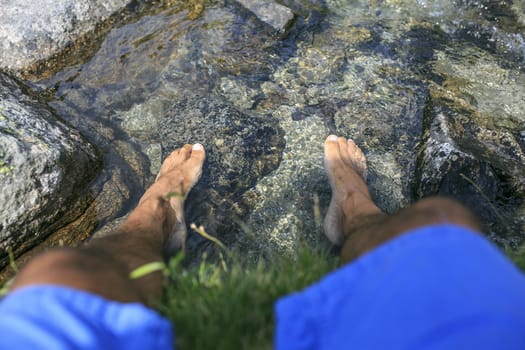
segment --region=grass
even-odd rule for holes
[[[176,326],[176,348],[183,349],[272,349],[274,324],[273,306],[278,297],[303,289],[337,267],[338,258],[328,252],[319,249],[315,250],[305,244],[299,244],[295,254],[272,254],[271,258],[260,259],[256,262],[241,259],[237,253],[226,258],[222,257],[218,262],[211,262],[204,256],[202,262],[197,267],[186,269],[181,265],[182,255],[172,259],[169,268],[170,282],[166,291],[164,300],[158,309]]]
[[[507,248],[505,251],[506,254],[514,263],[519,268],[525,273],[525,243],[518,247],[519,248],[513,249]]]

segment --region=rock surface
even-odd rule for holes
[[[294,13],[287,7],[277,3],[272,0],[260,1],[262,0],[235,0],[252,13],[263,22],[270,26],[279,33],[284,33],[294,19]]]
[[[7,262],[7,249],[17,253],[30,248],[77,217],[72,211],[84,209],[79,204],[79,199],[96,172],[98,165],[96,150],[80,134],[57,119],[47,107],[30,96],[21,84],[12,78],[0,73],[0,185],[1,189],[0,198],[0,264],[3,268]]]
[[[84,35],[95,30],[98,24],[106,20],[113,14],[129,4],[132,0],[114,0],[108,1],[98,0],[76,1],[30,0],[5,1],[0,4],[0,68],[15,71],[26,71],[39,62],[73,46],[76,41]]]
[[[297,15],[283,40],[274,36],[266,23],[233,2],[206,1],[197,11],[174,6],[112,29],[86,63],[68,68],[35,85],[56,96],[51,103],[55,111],[105,152],[105,167],[97,182],[98,215],[104,223],[128,212],[146,185],[152,182],[164,155],[187,142],[202,142],[209,151],[203,178],[188,199],[188,223],[194,222],[233,246],[250,245],[259,249],[291,249],[298,239],[322,243],[321,220],[329,202],[330,190],[322,167],[323,141],[330,132],[353,138],[364,150],[369,162],[369,183],[373,197],[384,211],[393,212],[425,196],[440,194],[457,198],[479,214],[494,241],[514,245],[525,239],[525,201],[524,180],[525,120],[523,116],[525,92],[523,14],[517,3],[479,1],[395,0],[380,2],[360,1],[280,0]],[[189,246],[196,257],[210,246],[192,233]]]
[[[165,158],[170,151],[190,140],[194,140],[206,145],[207,158],[201,179],[189,198],[186,206],[188,223],[204,224],[209,232],[222,232],[221,238],[231,246],[245,243],[239,233],[239,222],[256,203],[247,201],[244,194],[279,165],[284,145],[283,134],[276,119],[271,116],[258,115],[241,112],[229,103],[220,98],[211,95],[183,94],[167,108],[159,125],[160,134]],[[190,247],[203,240],[198,240],[195,244],[190,240]]]
[[[444,99],[435,92],[433,101],[428,111],[425,144],[419,158],[416,192],[421,197],[438,194],[459,199],[476,213],[491,234],[493,240],[504,243],[506,239],[515,243],[520,240],[520,231],[525,225],[525,215],[521,203],[525,195],[525,152],[512,132],[504,129],[495,129],[483,123],[476,122],[476,111],[469,108],[454,106],[452,101]]]

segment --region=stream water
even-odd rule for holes
[[[502,170],[516,195],[511,200],[519,202],[524,189],[525,109],[525,78],[524,5],[521,1],[355,0],[298,1],[282,1],[298,15],[286,38],[278,38],[252,14],[231,1],[207,1],[201,14],[186,5],[159,5],[112,29],[83,64],[64,68],[52,76],[34,83],[52,97],[51,106],[104,152],[104,169],[92,188],[102,226],[129,211],[145,187],[152,182],[163,157],[186,142],[202,142],[209,152],[203,178],[188,201],[188,223],[196,222],[231,245],[240,242],[282,248],[291,247],[298,238],[319,239],[320,221],[317,208],[325,212],[330,194],[322,166],[322,141],[331,132],[354,138],[368,154],[372,194],[384,210],[391,212],[417,199],[414,181],[420,149],[424,138],[425,116],[429,98],[444,100],[476,121],[477,128],[510,135],[507,148],[492,144],[499,158],[509,160],[511,170]],[[518,203],[513,223],[523,228],[525,207]],[[207,244],[197,237],[190,238],[190,247],[201,251]],[[483,138],[480,142],[490,148],[492,141]],[[513,239],[523,234],[515,231]]]

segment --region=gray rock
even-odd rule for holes
[[[226,97],[230,101],[237,107],[242,110],[248,110],[253,108],[255,102],[255,98],[259,93],[257,90],[249,88],[240,81],[223,77],[220,81],[219,89],[219,93]]]
[[[215,96],[188,93],[179,97],[171,106],[164,116],[160,124],[160,138],[162,145],[164,158],[172,151],[186,143],[199,142],[206,146],[207,157],[201,179],[188,198],[186,209],[187,224],[204,225],[207,231],[232,245],[243,245],[247,239],[242,233],[238,225],[249,210],[255,206],[254,202],[248,203],[242,196],[261,179],[276,168],[281,160],[284,141],[281,129],[273,117],[241,112],[229,103]],[[202,240],[196,235],[191,235],[187,245],[198,258],[203,249]],[[258,241],[265,241],[266,237],[260,236]]]
[[[511,133],[501,130],[497,132],[491,131],[475,122],[475,118],[468,109],[460,109],[448,100],[436,98],[427,118],[425,136],[425,143],[418,162],[416,191],[419,196],[442,195],[457,199],[474,211],[494,240],[503,240],[508,243],[521,240],[520,235],[525,224],[525,218],[520,204],[525,196],[525,155],[518,142]]]
[[[78,208],[75,204],[98,168],[96,149],[77,132],[60,121],[42,104],[31,97],[17,81],[0,73],[0,185],[2,189],[0,199],[0,266],[5,266],[8,247],[16,252],[29,248],[76,217],[70,215],[73,208]]]
[[[128,4],[132,0],[113,0],[109,1],[97,0],[74,1],[32,0],[19,0],[15,1],[1,1],[0,6],[0,68],[18,71],[23,70],[41,60],[46,59],[67,48],[76,40],[87,33],[95,30],[97,24],[109,18],[109,16]]]
[[[259,249],[286,250],[292,251],[297,240],[306,240],[310,242],[319,242],[322,236],[320,215],[325,210],[319,205],[327,203],[330,197],[330,188],[322,165],[323,161],[323,143],[326,135],[330,133],[320,116],[314,116],[301,120],[294,121],[291,116],[295,111],[293,107],[281,106],[273,114],[284,131],[286,144],[279,167],[269,175],[258,181],[257,185],[244,196],[257,198],[255,206],[246,221],[246,226],[257,238],[256,245]]]
[[[270,26],[276,31],[280,33],[284,33],[294,18],[292,10],[271,0],[235,0],[254,14],[259,19]]]

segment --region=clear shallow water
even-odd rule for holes
[[[290,247],[300,236],[317,241],[321,224],[313,213],[317,196],[322,213],[326,208],[330,193],[322,167],[322,142],[330,132],[351,136],[365,149],[369,162],[369,182],[374,197],[383,209],[392,212],[416,199],[414,179],[418,154],[424,138],[424,117],[429,97],[447,99],[454,108],[468,110],[463,118],[474,119],[484,130],[473,134],[510,168],[504,174],[517,190],[524,188],[523,151],[525,147],[524,17],[522,5],[487,1],[392,1],[289,1],[290,5],[299,15],[287,38],[278,40],[253,16],[232,3],[208,2],[204,11],[195,19],[189,19],[188,9],[171,7],[147,14],[136,21],[114,29],[107,36],[96,53],[84,64],[66,69],[36,84],[52,90],[56,100],[51,104],[63,117],[84,133],[104,151],[106,167],[92,190],[98,195],[99,215],[103,223],[127,212],[135,203],[143,188],[152,181],[163,156],[185,142],[203,142],[210,152],[203,179],[190,199],[187,221],[206,225],[211,231],[233,245],[242,242],[263,246]],[[518,211],[511,213],[514,227],[521,227],[525,209],[517,205]],[[509,146],[501,148],[494,137],[482,136],[493,132],[505,135]],[[195,237],[195,247],[206,245]],[[485,159],[492,162],[490,153]]]

